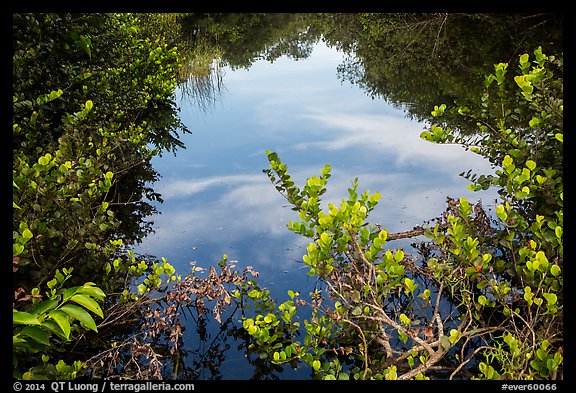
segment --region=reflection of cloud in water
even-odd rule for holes
[[[320,46],[323,56],[313,57],[294,66],[293,62],[280,59],[272,66],[266,62],[259,62],[248,71],[239,70],[226,74],[228,93],[225,103],[216,108],[208,127],[196,125],[194,137],[190,139],[191,149],[180,153],[178,160],[168,161],[162,172],[166,177],[155,184],[155,189],[162,194],[165,202],[157,207],[163,214],[152,218],[156,232],[143,241],[142,248],[156,255],[190,256],[192,245],[205,243],[203,258],[215,258],[205,263],[214,263],[224,252],[243,263],[239,253],[250,259],[250,264],[267,266],[268,271],[280,260],[289,265],[293,255],[304,253],[306,240],[291,233],[286,227],[288,220],[298,218],[260,169],[266,165],[263,150],[268,149],[276,150],[290,169],[290,174],[297,185],[301,187],[308,176],[319,175],[325,162],[334,168],[323,201],[339,204],[347,194],[353,178],[359,178],[358,191],[380,192],[382,199],[369,220],[395,232],[409,229],[441,214],[447,195],[454,197],[465,196],[475,203],[481,196],[486,205],[493,192],[473,193],[466,189],[468,182],[457,174],[468,169],[481,173],[491,173],[490,165],[480,157],[456,145],[438,145],[422,140],[419,136],[425,125],[405,118],[403,113],[379,101],[369,99],[358,89],[344,89],[330,72],[339,62],[340,56],[336,51]],[[191,178],[201,172],[207,177]],[[214,168],[225,175],[213,175]],[[202,167],[202,171],[193,171],[194,166]]]
[[[291,249],[284,242],[289,241],[291,234],[286,225],[290,219],[296,220],[298,215],[287,206],[287,202],[276,190],[265,175],[248,175],[240,174],[187,181],[183,180],[161,183],[159,188],[165,197],[165,204],[158,206],[162,214],[154,218],[156,233],[144,240],[142,248],[156,255],[164,255],[174,248],[187,247],[195,242],[215,244],[222,243],[250,249],[250,258],[256,263],[271,264],[279,262],[269,255],[278,251],[273,248]],[[330,179],[323,200],[324,208],[330,202],[340,205],[342,198],[347,197],[352,178],[359,177],[358,193],[368,190],[372,193],[379,191],[383,198],[368,219],[373,223],[379,223],[393,233],[409,229],[439,215],[445,207],[445,197],[449,195],[454,197],[465,196],[473,203],[482,197],[486,205],[493,192],[475,193],[466,190],[467,181],[457,176],[415,176],[409,172],[381,173],[353,173],[349,170],[337,168]],[[319,168],[301,168],[291,174],[298,186],[311,174],[319,174]],[[290,257],[283,261],[290,264]]]
[[[250,175],[229,175],[227,176],[215,176],[201,179],[185,180],[179,180],[163,181],[158,184],[157,191],[162,195],[164,199],[184,197],[192,195],[206,190],[212,187],[220,185],[224,185],[228,186],[245,183],[250,183],[258,180],[262,178],[262,176]]]
[[[448,164],[457,163],[464,167],[460,170],[468,170],[471,164],[475,168],[488,172],[490,167],[489,163],[478,155],[465,151],[461,145],[445,145],[435,144],[421,139],[419,135],[424,129],[424,125],[402,117],[390,115],[364,115],[356,113],[324,113],[318,114],[310,114],[302,117],[317,121],[327,129],[341,131],[338,135],[330,131],[330,139],[300,143],[296,145],[296,149],[304,149],[336,151],[358,147],[381,151],[396,157],[395,165],[413,165],[430,164],[441,165],[447,171],[454,172],[454,167]]]

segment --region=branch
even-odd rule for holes
[[[364,333],[362,330],[362,328],[352,321],[348,319],[343,320],[343,321],[348,323],[355,327],[359,332],[361,336],[363,343],[364,350],[361,352],[363,352],[364,364],[364,373],[363,377],[365,380],[366,374],[369,368],[368,361],[368,347]]]
[[[468,362],[474,358],[477,353],[484,349],[493,349],[493,347],[489,346],[480,346],[463,362],[452,372],[448,380],[452,380],[455,375],[459,372],[461,368],[465,366]]]

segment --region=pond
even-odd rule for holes
[[[137,252],[165,257],[184,276],[193,266],[206,270],[226,254],[240,269],[251,265],[259,274],[260,285],[269,289],[272,297],[284,302],[288,289],[306,293],[314,288],[315,280],[307,275],[307,267],[301,262],[308,240],[287,230],[287,222],[298,218],[262,170],[268,168],[266,149],[276,152],[287,166],[296,184],[301,185],[309,176],[318,175],[325,164],[331,164],[332,172],[323,201],[339,203],[354,179],[358,177],[359,191],[380,192],[382,199],[369,218],[370,222],[379,224],[391,233],[404,231],[440,215],[445,208],[447,196],[464,197],[490,208],[496,196],[495,191],[473,192],[467,190],[468,181],[459,174],[470,169],[482,175],[493,172],[488,161],[458,145],[441,145],[428,142],[418,137],[428,124],[409,117],[403,107],[369,95],[358,86],[340,78],[336,70],[349,56],[319,40],[307,58],[298,60],[283,55],[274,61],[258,60],[247,68],[224,67],[218,70],[220,79],[213,100],[201,108],[183,86],[176,93],[183,121],[192,132],[181,137],[187,149],[153,159],[153,165],[162,177],[153,185],[165,201],[155,206],[161,214],[152,217],[154,231],[135,247]],[[201,341],[191,318],[183,338],[189,355],[187,366],[195,378],[248,379],[258,377],[290,379],[310,379],[310,369],[305,367],[295,370],[289,368],[264,376],[248,361],[239,341],[232,337],[222,337],[218,323],[208,327],[208,337]],[[403,248],[410,253],[412,239],[392,241],[390,247]],[[217,365],[206,367],[205,357]]]
[[[13,15],[13,378],[172,379],[182,380],[319,379],[562,378],[563,340],[563,14],[367,13],[17,13]],[[425,225],[434,224],[434,236],[423,237]]]

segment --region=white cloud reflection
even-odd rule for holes
[[[194,194],[202,192],[214,186],[234,186],[240,184],[251,183],[260,180],[262,176],[250,175],[231,175],[227,176],[216,176],[205,178],[188,180],[184,179],[164,181],[159,184],[157,189],[162,195],[164,199],[171,198],[178,198],[190,196]]]
[[[196,259],[190,247],[205,243],[207,263],[212,265],[226,251],[232,259],[243,259],[235,253],[243,253],[249,264],[265,266],[277,265],[286,270],[304,253],[306,240],[290,233],[286,226],[288,220],[298,218],[261,170],[266,163],[262,151],[276,148],[283,161],[288,164],[292,178],[300,186],[310,175],[318,175],[326,162],[333,168],[324,202],[340,203],[353,179],[359,178],[359,191],[381,192],[382,198],[370,220],[394,232],[406,230],[440,214],[444,208],[446,196],[465,196],[471,201],[482,199],[487,206],[494,192],[472,193],[466,189],[468,182],[457,174],[468,169],[481,173],[491,173],[490,165],[480,157],[456,145],[440,145],[427,142],[419,137],[425,125],[406,118],[401,110],[390,108],[384,101],[372,100],[358,89],[340,85],[335,70],[341,56],[334,50],[319,45],[312,58],[297,62],[281,59],[273,64],[260,62],[250,69],[226,73],[226,102],[216,108],[209,119],[196,125],[191,138],[192,149],[180,153],[177,160],[166,159],[163,173],[170,175],[153,185],[166,202],[158,207],[162,214],[152,218],[156,232],[144,240],[140,249],[158,256],[170,256],[183,261]]]
[[[222,255],[223,245],[240,244],[251,249],[249,262],[262,265],[277,264],[287,270],[293,263],[292,259],[301,257],[307,239],[294,237],[286,227],[289,220],[297,220],[296,213],[291,210],[286,201],[263,174],[257,175],[242,175],[214,177],[197,180],[168,182],[161,187],[171,192],[164,194],[165,204],[158,207],[163,213],[155,218],[156,233],[146,238],[142,246],[147,252],[165,256],[177,250],[189,249],[192,245],[202,243],[218,249],[207,263],[213,263]],[[482,198],[486,204],[492,193],[473,193],[466,190],[467,181],[456,176],[442,178],[415,178],[410,172],[380,173],[369,172],[357,173],[345,168],[334,168],[323,201],[324,208],[330,202],[338,204],[347,196],[352,179],[359,177],[358,191],[380,192],[382,199],[372,215],[370,222],[379,223],[391,232],[407,230],[439,215],[445,207],[445,197],[449,195],[454,197],[465,196],[472,202]],[[305,167],[292,173],[293,178],[299,186],[311,174],[318,174],[321,167]],[[278,259],[270,257],[275,248],[292,250],[293,258]],[[239,256],[230,255],[234,259]]]
[[[428,167],[432,165],[454,172],[459,166],[461,171],[471,169],[490,174],[490,163],[481,157],[469,151],[465,151],[461,145],[448,145],[434,144],[419,137],[425,125],[397,115],[378,115],[351,113],[330,113],[310,114],[302,117],[318,122],[320,127],[330,129],[331,133],[324,133],[326,139],[297,143],[294,148],[302,150],[317,150],[338,151],[356,148],[362,148],[367,152],[378,151],[394,158],[394,165],[399,166],[409,165],[414,166],[424,165]]]

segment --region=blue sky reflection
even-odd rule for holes
[[[223,95],[211,111],[200,115],[182,99],[182,117],[193,133],[182,138],[188,147],[174,156],[167,154],[155,160],[154,165],[163,177],[154,187],[166,201],[158,207],[162,214],[153,218],[155,231],[139,247],[139,251],[166,257],[184,274],[189,268],[189,263],[195,261],[200,266],[214,265],[224,253],[238,262],[237,266],[251,265],[262,272],[262,279],[271,283],[285,281],[302,266],[296,263],[304,252],[306,241],[290,233],[286,228],[287,221],[296,217],[262,171],[268,164],[264,151],[269,149],[277,152],[290,169],[290,173],[297,184],[302,184],[308,176],[318,174],[323,165],[329,162],[333,170],[324,202],[340,202],[354,178],[359,177],[359,190],[380,191],[382,200],[373,214],[373,220],[392,232],[406,230],[440,214],[444,208],[446,195],[468,197],[472,202],[481,199],[488,206],[496,196],[493,192],[473,193],[466,189],[468,182],[457,174],[470,169],[483,173],[491,172],[490,165],[478,156],[458,146],[432,144],[419,138],[426,125],[404,117],[404,113],[380,100],[372,100],[356,87],[338,80],[335,69],[344,57],[336,51],[319,43],[310,59],[295,61],[282,57],[273,63],[259,61],[248,70],[225,70]]]

